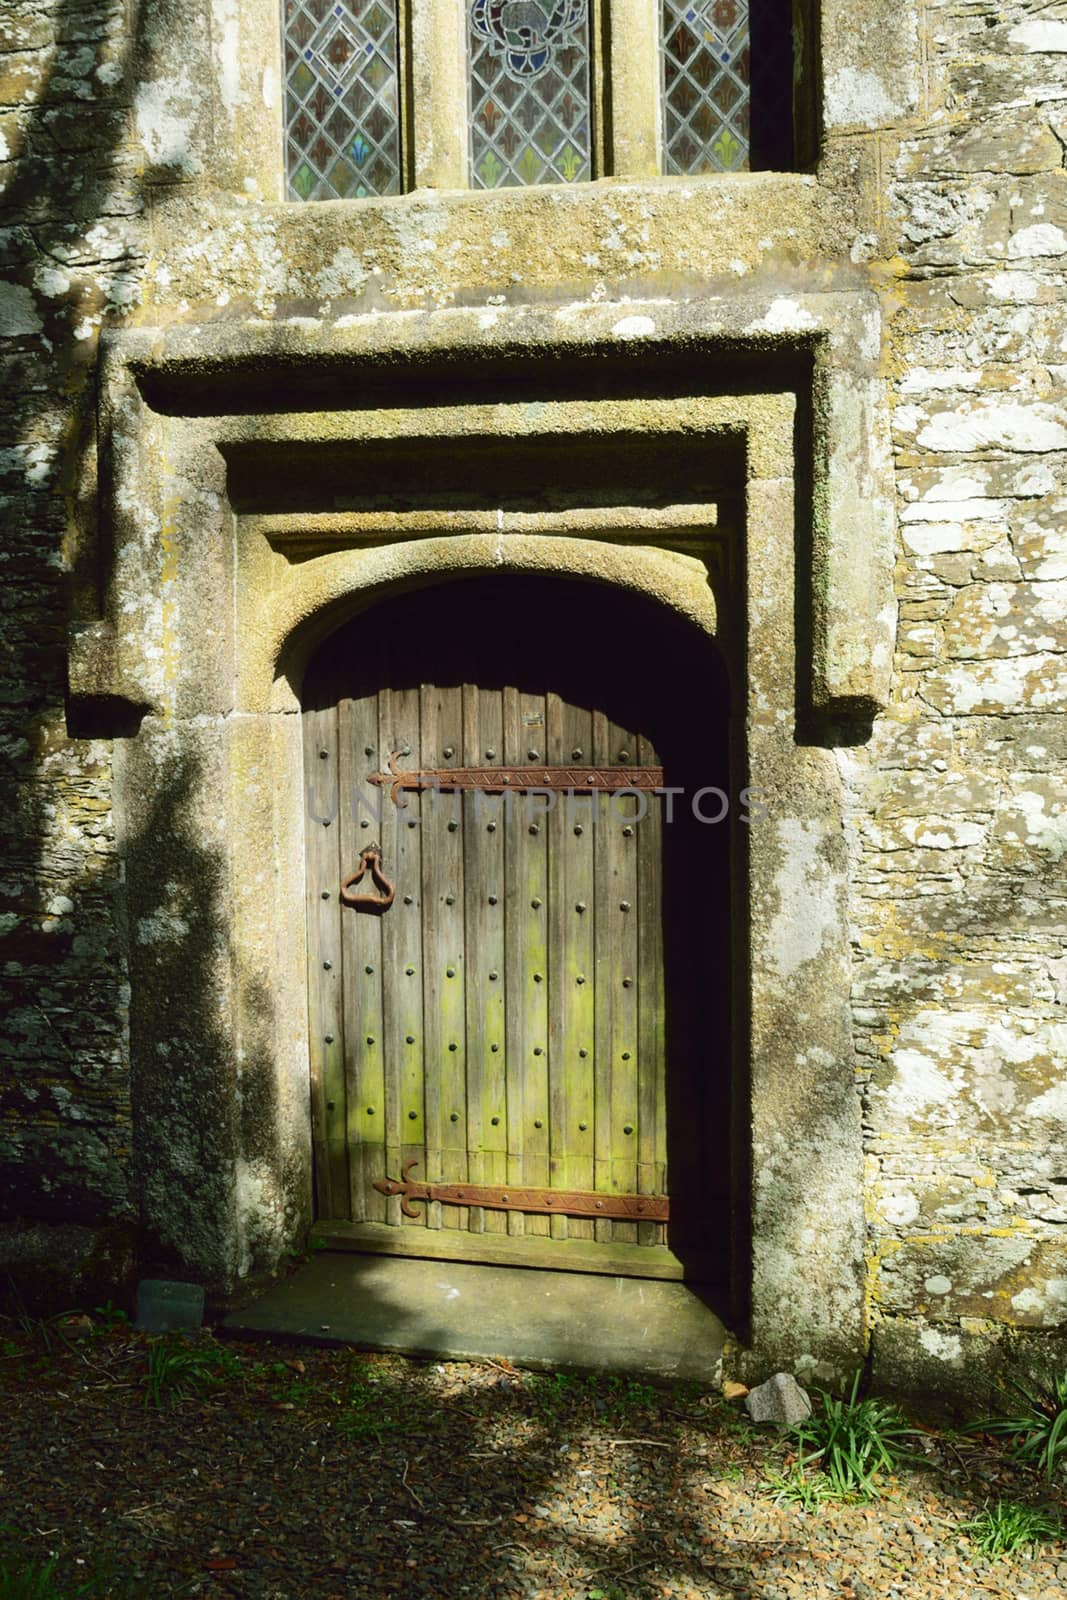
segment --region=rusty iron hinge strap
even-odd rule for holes
[[[398,769],[395,752],[389,759],[389,770],[369,774],[369,782],[390,790],[393,801],[397,804],[399,790],[478,790],[486,792],[570,791],[619,793],[632,790],[653,791],[664,787],[664,769],[660,766],[597,767],[586,765],[556,766],[507,766],[461,767],[415,770]]]
[[[430,1183],[413,1181],[407,1174],[419,1163],[412,1159],[403,1165],[401,1180],[386,1178],[374,1181],[373,1187],[385,1196],[401,1196],[401,1211],[410,1218],[420,1215],[411,1204],[412,1200],[439,1201],[448,1204],[571,1216],[665,1222],[669,1220],[669,1198],[664,1195],[624,1195],[502,1185],[496,1186],[459,1183]]]

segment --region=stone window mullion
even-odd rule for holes
[[[656,176],[661,170],[661,71],[659,57],[659,0],[610,0],[607,28],[605,70],[608,109],[605,144],[605,174],[622,178],[642,179]]]
[[[407,36],[410,42],[410,118],[412,157],[410,165],[414,189],[464,189],[468,187],[468,108],[466,53],[466,13],[464,0],[407,0]]]

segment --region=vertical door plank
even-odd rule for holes
[[[461,797],[465,943],[464,987],[466,1024],[467,1108],[466,1136],[469,1182],[484,1183],[484,1170],[481,1153],[485,1111],[483,1095],[483,1052],[485,1045],[475,994],[475,973],[481,962],[476,915],[472,916],[474,885],[481,882],[483,872],[480,847],[485,821],[480,812],[475,816],[476,795],[464,792]],[[465,683],[462,688],[463,765],[480,764],[482,760],[478,718],[479,691],[477,685]],[[479,1234],[485,1230],[485,1208],[471,1207],[468,1212],[468,1230]]]
[[[523,1049],[523,987],[525,914],[517,891],[525,881],[528,837],[523,824],[529,812],[526,795],[519,795],[505,803],[505,1017],[506,1029],[505,1052],[507,1119],[507,1183],[522,1184],[525,1180],[524,1150],[527,1131],[524,1100]],[[521,752],[525,747],[519,691],[509,686],[503,690],[503,762],[513,766],[522,760]],[[515,1237],[525,1234],[525,1213],[507,1213],[508,1233]]]
[[[638,1080],[640,1066],[638,997],[640,980],[639,951],[638,850],[632,848],[647,820],[648,796],[640,793],[632,796],[608,797],[605,821],[607,867],[605,887],[608,897],[607,913],[611,947],[610,980],[612,992],[611,1057],[611,1188],[617,1192],[636,1193],[640,1130]],[[609,731],[608,762],[622,766],[637,762],[640,750],[634,732],[612,724]],[[616,1242],[637,1243],[637,1227],[633,1223],[617,1222],[613,1233]]]
[[[486,795],[486,877],[482,886],[473,885],[484,918],[482,948],[487,975],[484,986],[484,1026],[488,1042],[484,1082],[487,1088],[488,1134],[485,1144],[485,1181],[495,1185],[508,1182],[507,1152],[508,1146],[506,1020],[506,865],[507,813],[514,808],[514,795]],[[504,734],[502,690],[481,690],[478,721],[485,761],[502,760]],[[497,1210],[486,1213],[485,1224],[487,1232],[507,1232],[509,1215]]]
[[[613,1177],[612,1083],[615,1066],[614,1027],[616,964],[614,945],[618,919],[612,916],[613,826],[609,794],[595,796],[595,993],[594,997],[595,1043],[594,1089],[595,1095],[595,1189],[610,1193]],[[591,760],[597,766],[610,765],[614,728],[603,711],[594,711]],[[612,1220],[595,1221],[594,1234],[598,1242],[611,1243],[616,1235]]]
[[[594,1073],[595,1069],[595,840],[596,796],[565,797],[565,831],[572,868],[567,959],[569,999],[577,1048],[572,1054],[568,1075],[572,1122],[576,1119],[575,1140],[569,1165],[568,1185],[584,1190],[594,1189],[595,1107]],[[588,760],[593,738],[592,713],[577,706],[568,707],[563,718],[564,744],[570,739],[570,752],[579,748]],[[593,1239],[594,1224],[590,1219],[574,1219],[570,1237]]]
[[[465,972],[463,871],[460,799],[455,792],[444,790],[424,792],[422,808],[423,879],[422,892],[424,966],[423,995],[424,1011],[427,1133],[426,1156],[428,1181],[468,1182],[467,1153]],[[433,770],[462,764],[462,692],[458,686],[442,687],[427,683],[421,690],[421,766]],[[428,1227],[467,1227],[467,1208],[433,1203],[426,1206]]]
[[[555,795],[555,804],[546,821],[548,894],[545,913],[547,956],[544,986],[547,990],[549,1115],[550,1181],[554,1187],[563,1187],[566,1181],[568,1112],[565,1073],[569,1041],[564,1006],[564,960],[566,917],[566,823],[562,795]],[[562,764],[564,751],[563,704],[557,693],[546,693],[546,732],[547,760],[553,765]],[[550,1217],[550,1237],[561,1240],[568,1239],[570,1219],[564,1216]],[[526,1061],[532,1061],[532,1045],[527,1041]]]
[[[638,1007],[639,1070],[638,1075],[638,1193],[668,1193],[664,1003],[664,965],[662,912],[662,888],[664,800],[653,795],[646,818],[636,827],[628,845],[637,859],[638,954],[639,976]],[[666,1242],[666,1228],[660,1223],[639,1223],[638,1242],[649,1246]],[[638,757],[643,765],[658,765],[658,754],[650,741],[642,737],[638,742]]]
[[[591,1191],[594,1181],[594,1134],[595,984],[594,805],[593,796],[560,794],[550,820],[550,893],[553,939],[550,949],[550,1018],[557,1024],[556,1067],[551,1076],[553,1091],[553,1182],[562,1187]],[[551,753],[552,764],[591,759],[593,718],[589,711],[558,701],[550,714],[549,734],[556,748]],[[565,1237],[592,1239],[593,1223],[586,1219],[569,1218]]]
[[[526,1133],[523,1156],[525,1181],[543,1188],[553,1181],[550,1162],[551,1142],[550,1071],[551,1040],[549,1006],[549,878],[550,818],[543,816],[538,836],[527,835],[526,872],[520,893],[525,925],[521,967],[523,986],[523,1049],[517,1063],[522,1076]],[[538,1236],[549,1236],[553,1219],[536,1215],[526,1218],[526,1233]],[[541,697],[536,702],[542,717],[541,749],[545,741],[545,702]],[[533,1055],[533,1045],[540,1044],[543,1052],[538,1058]]]
[[[505,797],[476,790],[464,795],[464,873],[466,916],[466,960],[469,1163],[471,1182],[495,1184],[507,1181],[506,1031],[504,958],[505,804]],[[503,744],[502,692],[464,685],[464,751],[467,765],[485,765],[500,761]],[[480,1232],[506,1232],[504,1214],[471,1207],[471,1229]]]
[[[385,1176],[385,1140],[381,966],[381,917],[342,906],[341,915],[344,999],[347,1123],[351,1212],[352,1220],[384,1220],[386,1200],[372,1188],[375,1181]],[[381,809],[387,802],[381,790],[367,782],[368,775],[378,769],[378,713],[376,693],[338,702],[339,761],[341,776],[340,808],[341,880],[358,869],[361,850],[380,839]],[[366,878],[359,889],[372,887]]]
[[[507,1052],[508,1158],[506,1182],[541,1187],[549,1186],[549,1129],[546,924],[548,824],[544,796],[515,795],[507,808],[505,855],[506,884],[505,917]],[[544,698],[509,688],[504,691],[504,760],[510,765],[546,759]],[[551,1218],[514,1212],[508,1214],[509,1233],[547,1236]],[[541,1045],[542,1055],[534,1057],[533,1046]]]
[[[383,1005],[385,1020],[386,1149],[392,1175],[398,1177],[406,1161],[417,1160],[420,1177],[425,1171],[425,1115],[423,1099],[423,1040],[421,912],[417,903],[421,884],[420,793],[408,790],[400,794],[403,807],[386,802],[382,815],[383,868],[396,884],[395,905],[382,916]],[[405,763],[419,760],[419,689],[389,689],[381,693],[379,707],[381,756],[387,761],[393,752]],[[409,1220],[402,1217],[397,1196],[390,1203],[389,1221],[400,1224]],[[425,1223],[421,1207],[415,1226]]]
[[[317,1201],[321,1217],[348,1218],[349,1188],[346,1130],[341,930],[339,891],[341,878],[338,815],[339,774],[336,708],[308,711],[304,721],[305,784],[309,815],[307,819],[307,898],[309,970],[309,1034],[313,1103]]]
[[[614,924],[611,914],[611,828],[613,821],[610,795],[594,795],[592,808],[596,818],[593,842],[595,861],[595,893],[597,961],[593,994],[593,1019],[597,1041],[593,1071],[593,1095],[595,1099],[593,1130],[595,1188],[607,1193],[611,1190],[611,1137],[611,1080],[613,1076],[614,956],[613,948]],[[604,712],[594,710],[591,759],[594,766],[607,766],[611,759],[611,726]],[[607,1220],[593,1223],[593,1234],[603,1246],[614,1241],[614,1223]]]

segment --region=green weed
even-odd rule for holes
[[[743,1407],[731,1402],[717,1401],[706,1408],[707,1417],[719,1434],[733,1438],[749,1437],[752,1433],[754,1425]]]
[[[198,1394],[221,1383],[239,1367],[232,1353],[211,1345],[193,1345],[184,1340],[169,1337],[156,1340],[148,1347],[145,1404],[161,1409]]]
[[[294,1250],[289,1253],[290,1264],[295,1267],[304,1265],[315,1256],[328,1248],[327,1240],[317,1236],[309,1236],[302,1249]]]
[[[115,1576],[112,1561],[105,1559],[92,1559],[73,1583],[62,1582],[57,1576],[58,1558],[53,1557],[45,1562],[29,1561],[12,1566],[6,1563],[0,1565],[0,1600],[141,1600],[144,1594],[143,1585],[133,1579],[120,1579]]]
[[[806,1512],[816,1513],[825,1502],[842,1498],[825,1474],[808,1475],[802,1462],[798,1460],[786,1471],[767,1470],[761,1486],[770,1493],[775,1501],[797,1504]]]
[[[546,1374],[527,1374],[524,1380],[524,1387],[538,1411],[550,1417],[561,1415],[572,1408],[580,1399],[580,1385],[582,1381],[572,1374],[561,1372]]]
[[[1060,1537],[1064,1531],[1059,1516],[1040,1509],[998,1499],[996,1506],[988,1508],[962,1527],[988,1559],[995,1560],[1041,1541]]]
[[[109,1299],[104,1305],[93,1307],[93,1314],[99,1327],[93,1331],[110,1332],[128,1329],[130,1325],[129,1317],[125,1311],[118,1307]]]
[[[60,1600],[60,1594],[54,1582],[57,1560],[53,1558],[43,1564],[37,1563],[16,1566],[0,1565],[0,1600]]]
[[[649,1410],[656,1403],[656,1392],[651,1385],[625,1376],[556,1372],[548,1374],[532,1374],[525,1377],[524,1388],[545,1420],[558,1421],[584,1410],[592,1412],[595,1419],[611,1426],[618,1426],[637,1413]]]
[[[14,1318],[23,1337],[27,1342],[43,1345],[46,1352],[51,1354],[54,1342],[48,1319],[34,1317],[23,1308],[18,1310]]]
[[[373,1438],[379,1441],[383,1434],[405,1427],[411,1419],[405,1415],[402,1395],[395,1392],[373,1372],[356,1368],[342,1403],[342,1410],[334,1424],[335,1431],[347,1439],[358,1440]]]
[[[300,1375],[283,1360],[270,1364],[269,1375],[275,1382],[273,1387],[268,1390],[269,1398],[274,1402],[298,1407],[305,1404],[319,1393],[319,1385],[312,1379],[308,1379]]]
[[[1016,1460],[1038,1467],[1051,1482],[1062,1462],[1067,1462],[1067,1370],[1053,1379],[1051,1385],[1034,1391],[1017,1382],[1013,1382],[1013,1387],[1026,1403],[1026,1411],[1021,1415],[991,1417],[976,1423],[972,1430],[1010,1438],[1009,1450]]]
[[[842,1400],[822,1392],[819,1409],[792,1430],[798,1445],[798,1467],[818,1463],[837,1496],[870,1498],[878,1493],[875,1480],[880,1472],[892,1472],[907,1464],[917,1464],[924,1459],[908,1449],[904,1441],[917,1436],[919,1431],[907,1425],[898,1408],[875,1397],[858,1400],[860,1375],[857,1371],[849,1396]]]
[[[594,1407],[612,1420],[624,1420],[628,1415],[649,1410],[656,1403],[656,1393],[652,1386],[629,1377],[610,1376],[600,1380],[594,1400]]]

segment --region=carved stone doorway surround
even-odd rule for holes
[[[117,791],[128,876],[133,1110],[147,1256],[231,1301],[261,1285],[301,1242],[311,1209],[300,689],[303,667],[319,642],[345,619],[389,593],[486,571],[541,572],[644,591],[717,639],[735,682],[737,768],[765,800],[767,819],[747,831],[740,994],[734,1280],[727,1320],[758,1361],[827,1374],[849,1370],[864,1350],[862,1156],[849,1018],[847,868],[833,749],[884,705],[892,646],[892,504],[873,296],[833,293],[710,301],[367,316],[326,332],[290,322],[142,329],[114,336],[104,353],[100,409],[102,617],[71,628],[71,706],[116,740]],[[635,453],[654,465],[646,497],[613,489],[615,467]],[[521,488],[511,500],[500,488],[510,472]]]

